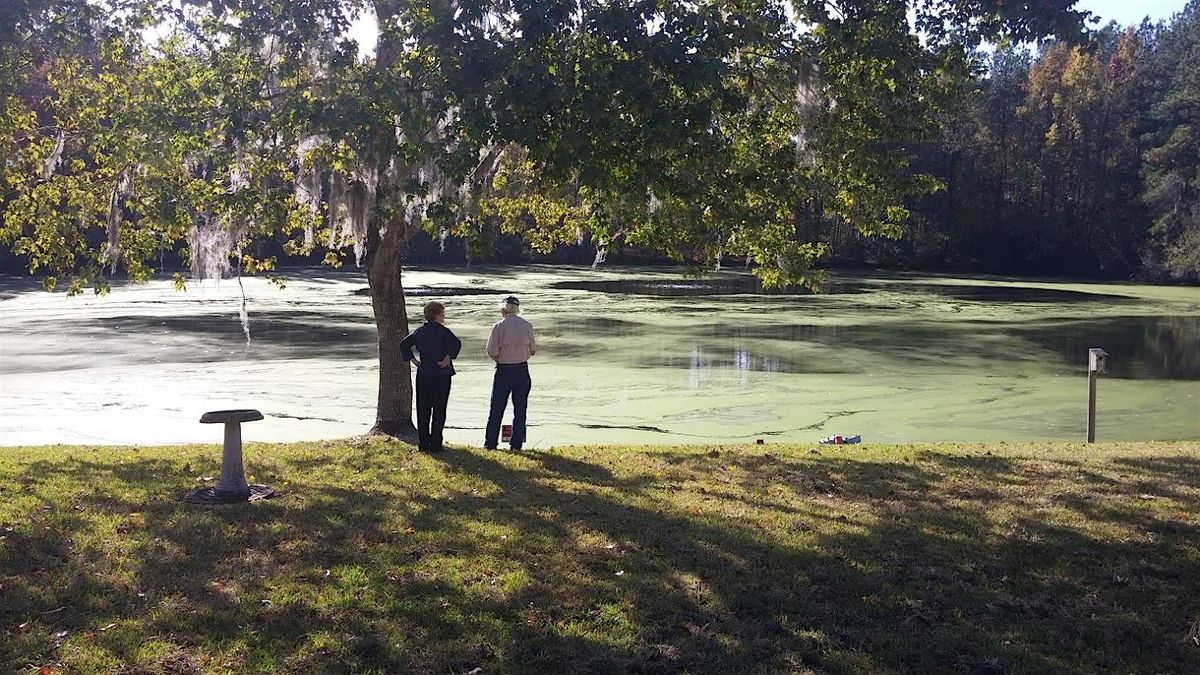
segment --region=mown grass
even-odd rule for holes
[[[0,671],[160,673],[508,673],[808,673],[1197,673],[1200,661],[1200,444],[830,447],[567,448],[516,455],[467,449],[425,456],[400,443],[249,445],[248,473],[279,490],[277,500],[211,509],[186,505],[178,497],[217,472],[217,448],[29,448],[0,450]]]

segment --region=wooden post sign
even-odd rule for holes
[[[1102,349],[1092,347],[1089,351],[1088,372],[1088,397],[1087,420],[1087,443],[1095,443],[1096,414],[1096,398],[1097,376],[1105,372],[1107,353]]]

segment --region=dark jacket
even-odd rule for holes
[[[445,326],[436,322],[427,322],[407,336],[400,344],[401,355],[407,362],[414,358],[414,347],[419,354],[421,363],[417,375],[438,375],[451,376],[455,374],[453,366],[446,368],[440,367],[436,364],[447,356],[453,359],[458,357],[461,347],[461,341]]]

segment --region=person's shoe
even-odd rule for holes
[[[486,445],[486,444],[483,446],[485,450],[489,450],[493,451],[497,450],[497,446],[495,445]]]
[[[519,445],[511,445],[510,448],[512,452],[520,452],[522,449],[522,445],[517,444]]]
[[[438,444],[440,445],[431,445],[427,451],[427,452],[432,453],[437,453],[442,452],[446,449],[444,445]]]

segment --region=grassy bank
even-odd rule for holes
[[[216,448],[0,448],[0,671],[169,673],[504,672],[963,672],[1200,673],[1200,443],[1113,445],[641,448],[574,448],[520,455],[458,449],[430,458],[400,443],[249,445],[246,463],[255,480],[277,487],[279,499],[216,509],[183,505],[178,496],[218,474]]]

